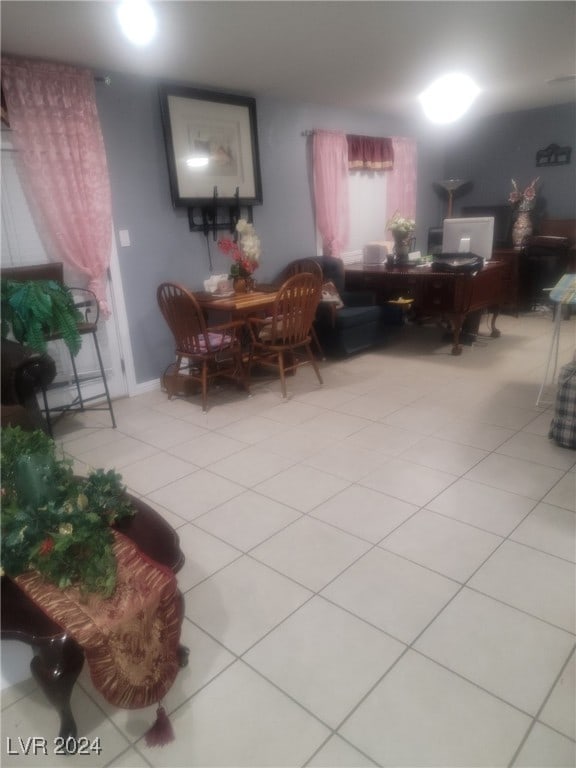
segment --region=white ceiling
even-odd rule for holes
[[[214,0],[204,2],[163,0],[155,3],[159,25],[156,41],[146,49],[133,48],[122,36],[116,23],[114,2],[1,0],[2,52],[45,58],[116,72],[134,73],[211,88],[412,117],[418,112],[417,95],[440,73],[459,70],[471,75],[483,90],[474,108],[478,116],[576,101],[574,79],[549,85],[548,81],[576,73],[576,3],[554,1],[469,2],[460,0],[412,2],[407,0],[334,2],[309,0],[233,2]]]

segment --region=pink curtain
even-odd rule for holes
[[[313,136],[313,175],[316,218],[316,223],[322,239],[323,254],[339,257],[343,248],[348,243],[349,229],[348,169],[348,147],[346,135],[342,133],[325,131],[316,131]]]
[[[95,293],[105,316],[109,314],[106,302],[106,273],[110,258],[112,225],[111,198],[105,150],[96,106],[93,73],[59,64],[2,57],[2,85],[15,148],[21,161],[23,187],[41,219],[40,232],[51,258],[63,261],[87,277],[87,287]]]
[[[392,137],[393,149],[394,167],[387,177],[387,204],[386,208],[387,222],[397,211],[402,217],[415,219],[416,215],[417,150],[417,144],[413,138],[403,137]]]

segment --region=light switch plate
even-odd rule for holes
[[[125,229],[123,230],[119,230],[119,238],[120,246],[123,247],[128,247],[130,246],[130,242],[129,231]]]

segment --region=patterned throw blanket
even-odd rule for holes
[[[54,621],[61,625],[83,649],[94,685],[109,702],[121,708],[136,709],[160,702],[173,683],[179,670],[178,652],[183,613],[182,601],[173,572],[145,556],[132,541],[115,530],[114,549],[118,566],[116,591],[111,598],[103,599],[95,595],[83,596],[78,588],[72,587],[63,590],[47,582],[35,571],[20,575],[15,580],[19,587]]]

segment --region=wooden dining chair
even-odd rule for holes
[[[311,273],[320,278],[323,283],[323,273],[322,268],[318,260],[311,257],[307,257],[294,260],[288,264],[282,272],[278,281],[279,286],[289,278],[293,276],[304,272]],[[311,334],[313,342],[320,359],[325,360],[325,354],[318,338],[314,323],[311,325]]]
[[[253,362],[279,371],[283,398],[287,398],[286,389],[286,373],[294,371],[302,364],[311,363],[321,386],[323,382],[317,363],[311,350],[311,330],[318,304],[320,300],[322,283],[320,277],[311,273],[303,272],[287,279],[279,289],[272,309],[272,314],[266,318],[256,317],[247,318],[251,341],[248,369],[248,380]]]
[[[190,381],[201,386],[203,412],[207,411],[207,393],[209,384],[214,378],[222,377],[231,379],[249,391],[248,383],[242,358],[241,331],[245,326],[242,320],[208,326],[203,313],[193,293],[182,285],[165,282],[157,288],[157,302],[174,338],[176,359],[167,369],[164,376],[164,382],[170,400],[179,390],[179,384]]]

